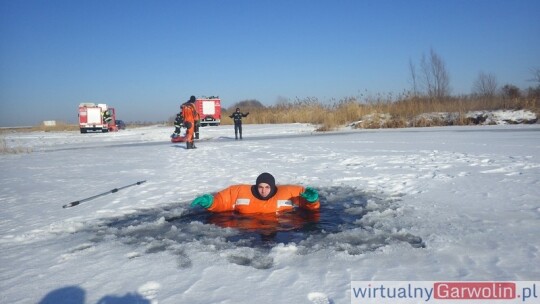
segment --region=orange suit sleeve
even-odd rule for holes
[[[214,195],[214,199],[212,204],[207,210],[214,212],[218,212],[231,211],[235,209],[235,203],[238,195],[239,187],[238,185],[234,186],[231,186],[225,189],[220,191]]]
[[[308,201],[299,195],[305,191],[305,189],[303,186],[293,185],[286,185],[284,186],[277,186],[280,187],[286,187],[286,188],[289,192],[290,197],[294,204],[301,208],[308,210],[317,210],[320,208],[320,204],[319,200],[316,201],[312,203],[308,202]]]

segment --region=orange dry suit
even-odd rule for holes
[[[254,192],[258,190],[252,185],[243,184],[241,185],[233,185],[215,194],[213,199],[213,203],[207,210],[214,212],[234,211],[245,214],[252,213],[273,213],[287,211],[291,210],[295,207],[303,208],[309,210],[318,210],[320,206],[319,199],[311,203],[299,195],[305,191],[304,186],[292,185],[278,185],[275,193],[271,198],[265,199],[257,198]]]
[[[181,112],[186,129],[186,142],[191,143],[193,142],[193,138],[195,125],[195,121],[199,121],[199,115],[196,110],[194,103],[189,101],[183,104],[182,104],[181,108],[182,112]]]
[[[235,212],[215,212],[208,217],[208,222],[223,228],[234,228],[249,231],[255,231],[265,235],[269,235],[278,232],[289,231],[301,229],[306,225],[319,222],[320,218],[320,212],[317,210],[311,210],[313,211],[301,212],[270,213],[248,214],[239,214]]]

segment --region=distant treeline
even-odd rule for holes
[[[384,127],[404,127],[409,125],[407,122],[424,113],[442,112],[457,113],[457,120],[452,124],[468,124],[464,114],[471,111],[486,111],[512,109],[514,110],[527,109],[539,115],[540,111],[538,103],[540,94],[536,96],[478,96],[474,95],[468,96],[437,98],[406,96],[395,101],[388,97],[379,96],[371,99],[359,100],[355,98],[347,98],[327,105],[314,98],[308,98],[291,102],[283,101],[273,106],[266,107],[256,100],[241,101],[222,112],[222,124],[232,124],[232,120],[227,116],[238,107],[244,112],[250,112],[250,115],[242,120],[247,124],[309,123],[319,125],[319,131],[329,130],[361,120],[368,115],[381,114],[389,115],[390,119]]]
[[[355,124],[360,127],[404,127],[411,126],[411,121],[415,121],[414,126],[431,126],[433,122],[422,123],[418,120],[418,116],[425,113],[452,113],[455,118],[450,124],[468,124],[466,117],[467,112],[474,111],[515,110],[525,109],[535,113],[540,118],[540,85],[535,89],[529,89],[525,95],[511,86],[497,95],[484,96],[475,94],[453,97],[442,97],[414,96],[410,94],[404,94],[400,96],[384,95],[351,97],[331,102],[322,102],[315,98],[297,99],[293,101],[283,100],[272,106],[266,106],[254,99],[240,101],[227,108],[222,109],[222,116],[221,123],[226,125],[234,123],[228,116],[238,107],[243,112],[250,112],[250,115],[242,120],[246,124],[308,123],[318,125],[320,131],[333,130],[341,126],[364,120],[367,116],[374,117],[384,115],[385,119],[385,124],[374,124],[370,126]],[[78,131],[78,125],[58,122],[55,126],[46,126],[42,124],[29,128],[25,128],[19,131],[35,130],[48,131]],[[128,128],[160,124],[171,125],[175,118],[171,116],[168,120],[156,122],[146,121],[130,121],[126,122]],[[442,126],[446,122],[441,122]],[[0,130],[4,132],[9,130]]]

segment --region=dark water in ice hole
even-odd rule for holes
[[[299,209],[278,215],[243,215],[229,212],[223,213],[211,213],[202,209],[191,209],[174,205],[164,208],[149,210],[108,220],[97,227],[98,239],[112,234],[126,244],[145,246],[147,254],[190,245],[205,246],[205,250],[233,249],[243,247],[267,250],[280,243],[287,244],[294,243],[301,247],[300,253],[306,254],[312,251],[324,249],[347,252],[351,254],[361,254],[393,243],[404,242],[416,248],[426,247],[421,238],[408,233],[399,233],[402,227],[383,216],[385,224],[381,223],[376,220],[365,221],[361,219],[371,212],[392,214],[398,206],[396,200],[377,196],[351,187],[328,187],[319,189],[321,205],[319,212],[312,212]],[[159,222],[160,217],[166,220]]]
[[[233,212],[211,213],[204,210],[200,210],[178,217],[167,219],[168,222],[174,225],[180,225],[195,221],[223,228],[231,228],[239,233],[226,237],[227,241],[250,247],[272,247],[276,244],[282,243],[284,244],[295,243],[297,244],[311,236],[321,234],[333,234],[357,227],[359,225],[354,223],[360,216],[348,214],[343,206],[322,204],[319,211],[309,211],[298,208],[290,212],[282,213],[278,215],[274,214],[240,214]]]

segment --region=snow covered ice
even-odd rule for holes
[[[185,144],[171,144],[168,139],[173,128],[156,126],[105,134],[79,134],[75,132],[55,132],[4,133],[4,140],[9,147],[22,147],[31,153],[0,154],[0,303],[9,303],[270,303],[350,303],[350,281],[383,280],[538,280],[540,259],[540,126],[534,125],[481,126],[374,130],[345,130],[317,134],[314,126],[303,124],[244,125],[244,141],[235,141],[232,126],[202,127],[198,150],[185,150]],[[216,192],[232,184],[253,182],[260,172],[272,172],[278,184],[300,184],[320,189],[322,209],[320,218],[312,219],[301,213],[289,215],[282,220],[275,231],[262,231],[219,226],[224,217],[235,215],[214,215],[188,205],[199,194]],[[147,182],[65,209],[62,205],[142,180]]]

